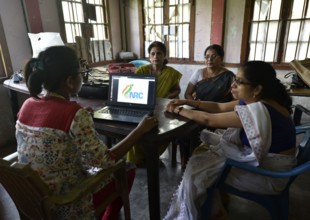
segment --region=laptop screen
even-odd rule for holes
[[[127,74],[111,74],[110,79],[109,104],[113,105],[134,107],[150,109],[154,108],[156,103],[156,75],[149,75]]]

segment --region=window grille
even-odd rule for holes
[[[75,46],[80,57],[87,60],[90,63],[94,63],[107,60],[112,60],[112,48],[111,44],[109,23],[107,7],[107,0],[61,0],[61,7],[65,36],[65,40],[67,44]]]
[[[191,41],[190,28],[195,26],[192,18],[191,20],[191,13],[193,13],[193,5],[192,0],[155,0],[157,1],[149,0],[143,0],[143,17],[144,39],[144,47],[145,57],[149,56],[148,55],[148,46],[154,41],[159,41],[164,42],[166,46],[168,51],[167,57],[170,59],[190,59],[193,55],[191,51]]]
[[[310,56],[309,44],[310,40],[310,15],[309,0],[255,0],[253,7],[253,12],[252,19],[250,23],[251,26],[249,40],[249,60],[263,60],[267,62],[280,63],[287,63],[294,59],[302,60]]]

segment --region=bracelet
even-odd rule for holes
[[[109,157],[113,160],[116,160],[117,156],[116,154],[110,151],[108,151],[108,153]]]
[[[196,109],[199,109],[201,103],[199,99],[198,102],[198,106],[197,104]]]
[[[179,106],[181,107],[178,107],[177,115],[180,115],[180,113],[184,107],[183,106]]]

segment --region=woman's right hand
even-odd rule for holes
[[[169,112],[173,113],[175,108],[181,105],[185,105],[186,104],[186,100],[175,99],[173,100],[172,100],[166,105],[165,110]]]
[[[182,99],[175,99],[171,100],[168,104],[168,105],[172,105],[176,106],[185,105],[186,104],[186,100]]]
[[[138,124],[137,129],[139,129],[141,132],[146,133],[153,129],[154,127],[158,126],[158,119],[154,116],[147,116]]]

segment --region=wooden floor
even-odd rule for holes
[[[291,188],[290,210],[289,220],[305,220],[309,219],[310,207],[310,172],[298,177]],[[160,179],[161,201],[161,212],[162,216],[166,213],[173,193],[174,193],[182,177],[182,172],[180,164],[179,162],[175,168],[170,166],[169,152],[166,152],[162,157],[163,165],[160,169]],[[146,178],[146,168],[137,168],[136,177],[130,196],[131,214],[133,220],[145,220],[149,219],[148,210],[148,202]],[[270,217],[266,210],[262,207],[253,202],[236,197],[231,197],[231,201],[229,207],[229,212],[230,220],[269,220]],[[19,216],[14,204],[0,183],[0,220],[18,220]],[[119,219],[120,220],[124,219],[121,215]]]

